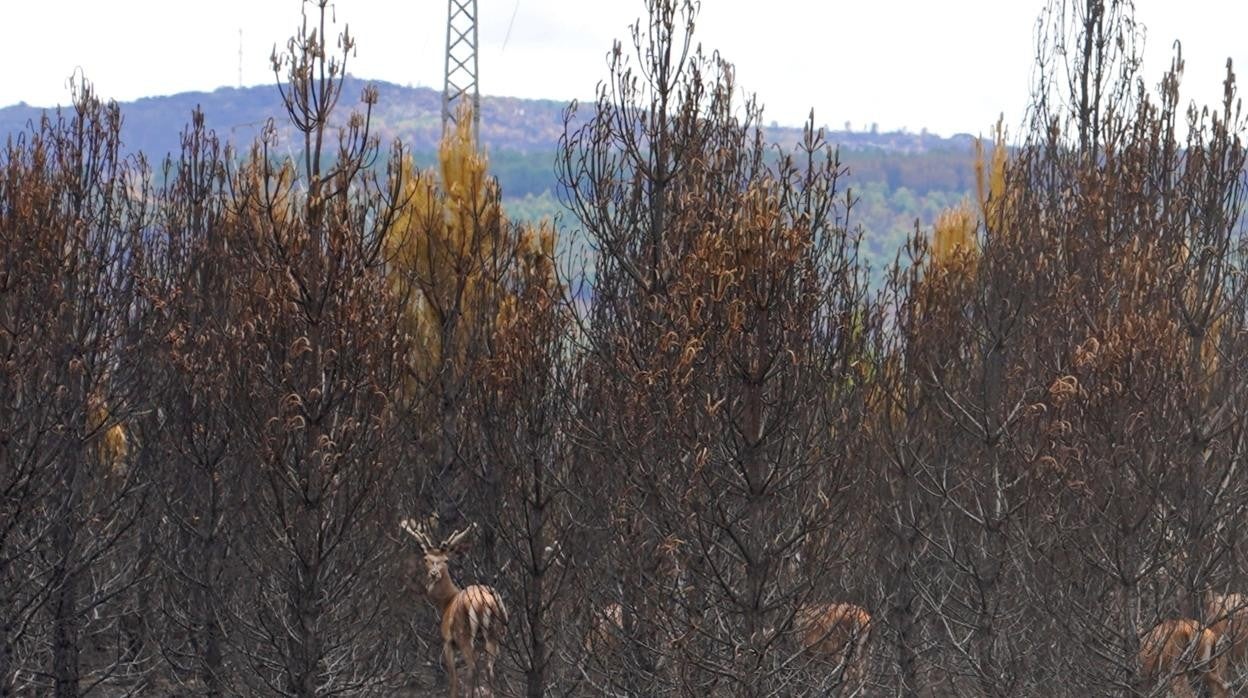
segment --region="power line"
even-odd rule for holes
[[[518,10],[519,0],[516,0],[513,6],[513,11],[511,15],[500,51],[500,54],[505,51]]]

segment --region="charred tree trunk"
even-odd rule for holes
[[[57,582],[51,603],[52,621],[52,676],[54,683],[54,691],[57,698],[77,698],[79,691],[80,618],[77,606],[79,574],[74,556],[75,531],[72,522],[78,497],[71,495],[60,521],[54,525],[52,533],[54,554],[58,557],[54,573]],[[62,480],[72,493],[77,486],[70,477]]]

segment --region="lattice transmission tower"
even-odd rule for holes
[[[474,141],[478,135],[480,118],[478,80],[478,57],[477,0],[448,0],[448,18],[445,63],[445,80],[443,97],[442,118],[444,132],[457,122],[460,107],[466,99],[472,108],[472,130]]]

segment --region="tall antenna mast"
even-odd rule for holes
[[[243,86],[243,29],[240,27],[238,31],[239,35],[238,54],[238,86],[241,90]]]
[[[459,110],[464,100],[468,100],[472,109],[472,134],[475,142],[478,136],[480,117],[480,103],[478,87],[478,61],[477,0],[448,0],[448,18],[445,63],[445,77],[442,116],[444,134],[457,121]]]

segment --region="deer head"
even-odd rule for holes
[[[474,522],[465,528],[450,535],[439,544],[435,545],[427,524],[411,519],[405,519],[400,522],[400,527],[415,539],[422,552],[426,576],[425,581],[426,592],[433,593],[436,587],[445,580],[450,581],[448,565],[450,557],[461,554],[469,548],[472,536],[475,532],[477,526]]]

